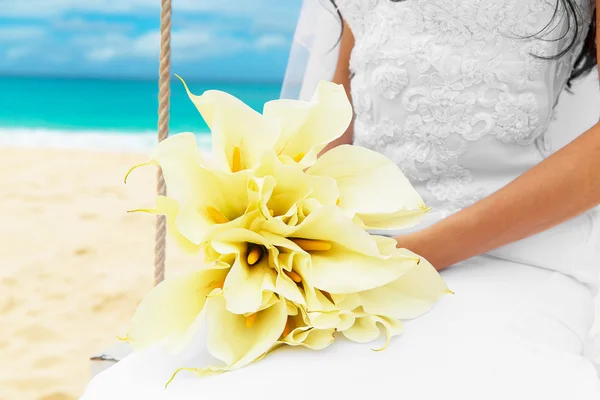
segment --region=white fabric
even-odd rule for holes
[[[394,339],[387,351],[372,353],[368,346],[339,341],[323,352],[288,348],[275,352],[257,364],[220,376],[199,379],[183,373],[164,391],[164,384],[176,368],[202,366],[209,359],[191,351],[180,357],[167,356],[158,349],[130,356],[92,380],[82,400],[236,398],[255,399],[357,398],[458,399],[566,399],[589,400],[600,398],[600,382],[590,359],[583,357],[594,315],[593,297],[600,282],[600,215],[597,208],[548,231],[462,263],[441,273],[455,295],[446,297],[426,316],[406,323],[406,334]],[[376,149],[396,161],[434,211],[427,223],[432,223],[492,193],[558,149],[558,142],[550,137],[556,105],[579,47],[559,62],[542,61],[530,55],[554,55],[570,37],[554,41],[522,38],[538,31],[550,21],[557,0],[411,0],[393,3],[387,0],[337,0],[340,10],[352,29],[356,43],[351,59],[353,104],[356,112],[355,144]],[[305,98],[320,79],[331,79],[337,56],[335,45],[340,26],[326,0],[306,0],[282,97]],[[562,37],[566,21],[558,19],[549,26],[545,38]],[[591,2],[580,0],[583,25],[590,19]],[[582,129],[560,132],[563,141],[573,140]],[[318,30],[309,28],[317,20]]]
[[[332,80],[337,62],[339,51],[339,40],[341,33],[341,21],[332,3],[328,0],[304,0],[301,10],[299,20],[292,45],[287,69],[282,87],[281,98],[310,100],[320,80]]]
[[[218,399],[335,399],[404,398],[414,400],[428,400],[438,398],[474,400],[515,399],[597,400],[600,395],[599,381],[591,363],[581,355],[583,340],[592,323],[593,303],[588,288],[575,280],[557,272],[482,256],[470,260],[441,273],[449,286],[456,294],[445,298],[427,315],[406,323],[406,333],[394,339],[384,352],[372,352],[369,344],[361,345],[340,339],[324,351],[316,352],[304,349],[279,349],[258,363],[223,375],[199,378],[184,372],[165,390],[164,385],[176,368],[205,365],[207,358],[187,356],[179,357],[167,356],[157,349],[130,356],[96,377],[89,385],[82,400],[171,399],[175,400]]]

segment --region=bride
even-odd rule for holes
[[[594,314],[593,299],[600,285],[600,217],[596,205],[600,203],[600,125],[595,125],[559,151],[547,133],[559,98],[574,79],[589,72],[596,62],[595,0],[338,0],[305,1],[284,94],[289,97],[311,92],[319,79],[329,79],[345,86],[356,114],[353,125],[334,145],[349,143],[374,149],[396,162],[432,209],[429,220],[414,230],[397,233],[398,245],[424,256],[437,268],[455,295],[445,297],[427,315],[406,323],[406,333],[394,339],[386,351],[380,352],[340,340],[321,353],[287,348],[276,351],[257,364],[218,376],[199,378],[181,372],[166,390],[163,386],[177,367],[194,367],[194,358],[165,355],[157,348],[129,356],[91,381],[82,399],[280,399],[362,398],[451,399],[556,399],[591,400],[600,398],[600,381],[591,360],[583,356]]]

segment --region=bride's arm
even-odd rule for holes
[[[458,262],[543,231],[574,217],[600,203],[600,122],[571,143],[519,177],[511,183],[488,197],[465,209],[421,231],[397,238],[399,247],[407,248],[427,258],[439,271]]]
[[[354,45],[354,37],[348,25],[343,20],[343,28],[342,35],[340,39],[340,47],[338,60],[335,73],[334,72],[333,82],[343,85],[349,99],[351,100],[350,91],[350,72],[349,67],[350,55]],[[342,144],[351,144],[353,140],[353,132],[354,122],[351,122],[347,130],[343,135],[326,146],[322,153]]]

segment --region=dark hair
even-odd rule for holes
[[[536,57],[547,60],[558,60],[567,54],[576,46],[582,30],[580,14],[580,11],[574,0],[558,0],[551,21],[535,36],[543,40],[540,36],[552,23],[558,17],[562,18],[566,17],[567,23],[567,31],[573,28],[574,34],[569,44],[557,54],[549,57],[537,56]],[[580,53],[577,57],[572,71],[567,83],[567,88],[571,88],[573,80],[586,75],[597,65],[596,48],[596,9],[594,9],[589,28]],[[341,14],[336,4],[335,0],[329,0],[334,6],[340,19],[342,18]],[[561,3],[567,14],[558,16]],[[401,2],[407,0],[388,0],[394,2]]]

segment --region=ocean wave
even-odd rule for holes
[[[140,132],[96,131],[82,131],[56,130],[41,128],[6,128],[0,127],[0,147],[50,148],[67,149],[78,149],[99,151],[116,152],[149,153],[157,143],[157,133],[152,131]],[[199,148],[204,151],[210,151],[210,134],[196,134]]]

